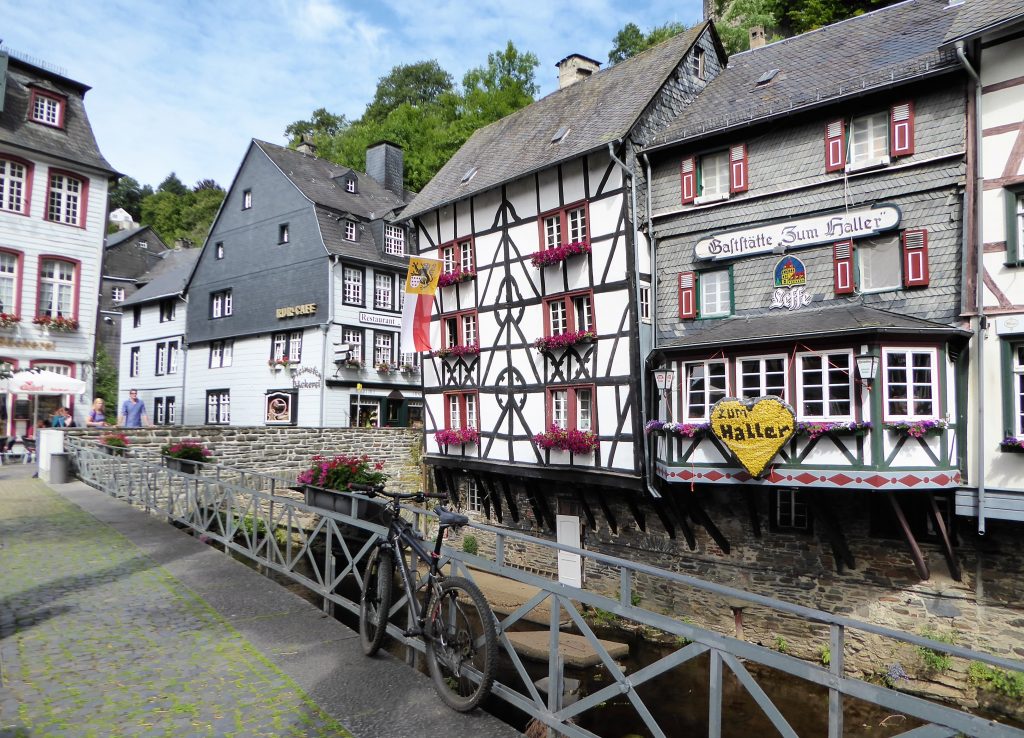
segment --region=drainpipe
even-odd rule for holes
[[[336,267],[338,262],[336,255],[331,255],[328,262],[328,288],[329,302],[327,312],[327,320],[319,326],[322,333],[321,377],[320,388],[319,427],[324,428],[325,418],[326,394],[327,390],[326,381],[328,371],[327,366],[327,346],[330,339],[330,329],[333,322],[334,312],[334,282]]]
[[[629,182],[632,228],[632,237],[635,250],[639,239],[639,230],[637,220],[637,205],[634,174],[615,154],[615,144],[621,145],[624,139],[608,143],[608,152],[610,157],[620,168]],[[644,455],[647,465],[645,480],[648,492],[655,498],[661,497],[660,493],[651,485],[651,465],[653,460],[649,441],[646,433],[641,431]],[[637,408],[643,421],[647,382],[646,373],[642,368],[638,377],[639,392]],[[634,303],[639,309],[640,295],[640,285],[639,270],[635,270],[634,280]],[[639,311],[637,317],[639,323]],[[652,282],[654,276],[652,272]]]
[[[187,385],[188,348],[187,335],[187,310],[188,300],[187,295],[179,295],[179,299],[184,305],[183,310],[186,316],[186,325],[180,338],[180,343],[181,359],[180,363],[181,369],[181,399],[179,419],[181,425],[185,425],[185,411],[187,406],[185,392]]]
[[[985,406],[984,345],[986,325],[984,310],[984,255],[983,222],[980,216],[983,192],[982,149],[982,86],[979,74],[971,65],[965,54],[963,41],[958,41],[955,46],[956,54],[961,65],[974,81],[974,113],[975,186],[974,209],[976,260],[976,308],[975,331],[977,374],[977,467],[978,535],[985,535],[985,497],[984,410]]]
[[[651,349],[652,353],[658,348],[658,287],[659,275],[657,267],[656,246],[653,226],[652,205],[652,188],[651,183],[652,171],[650,163],[646,153],[642,153],[646,178],[646,210],[647,230],[649,241],[651,275],[650,290],[651,318]],[[654,469],[653,450],[649,449],[649,479],[653,479]],[[661,494],[655,491],[649,480],[648,489],[657,497]],[[647,437],[645,432],[645,442]]]

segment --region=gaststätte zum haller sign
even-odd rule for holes
[[[874,235],[897,227],[901,219],[900,209],[893,205],[877,205],[871,207],[839,212],[798,220],[780,222],[759,227],[738,229],[713,235],[697,242],[695,249],[696,257],[700,259],[723,260],[770,252],[779,247],[789,250],[848,239]]]

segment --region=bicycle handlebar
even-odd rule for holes
[[[388,497],[396,501],[403,500],[411,500],[422,501],[427,499],[448,500],[447,495],[443,495],[423,492],[422,491],[409,493],[401,492],[386,492],[384,483],[378,484],[369,484],[352,482],[347,484],[347,490],[355,492],[361,492],[372,498],[378,495]]]

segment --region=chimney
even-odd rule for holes
[[[579,81],[586,79],[599,70],[601,63],[580,54],[572,54],[559,61],[556,65],[559,71],[559,89],[563,89]]]
[[[765,30],[763,26],[754,26],[749,29],[749,47],[751,50],[763,47],[766,43]]]
[[[366,173],[385,188],[399,197],[404,199],[404,157],[402,148],[396,144],[386,141],[380,141],[368,147],[366,153]]]
[[[312,156],[316,156],[316,151],[317,149],[312,135],[308,133],[301,134],[300,142],[296,147],[297,151],[306,155]]]

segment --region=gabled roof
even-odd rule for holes
[[[967,0],[960,7],[956,18],[945,38],[947,44],[999,30],[1003,26],[1024,22],[1024,0]]]
[[[405,269],[408,265],[407,257],[400,257],[388,254],[382,248],[383,244],[378,245],[369,227],[357,221],[356,225],[358,241],[350,241],[345,238],[345,227],[346,213],[342,213],[318,206],[315,210],[323,241],[329,253],[351,260],[384,264]]]
[[[959,68],[952,49],[938,49],[957,16],[959,7],[949,7],[946,0],[909,0],[756,49],[731,56],[727,67],[701,92],[678,119],[657,134],[650,149],[667,147],[685,139],[697,139],[762,120],[791,115],[796,111],[821,106]],[[758,86],[757,81],[770,70],[779,70],[768,83]]]
[[[145,231],[150,231],[155,238],[163,243],[151,226],[145,225],[134,228],[121,230],[107,236],[104,243],[104,248],[109,249],[125,242],[131,240],[140,235]]]
[[[145,286],[123,301],[122,306],[131,306],[165,298],[178,296],[184,293],[186,285],[201,251],[198,247],[190,249],[174,249],[163,252],[161,262],[140,278],[138,282],[146,282]]]
[[[403,214],[403,218],[413,217],[446,204],[492,188],[500,184],[605,147],[628,133],[652,99],[709,24],[703,23],[638,55],[555,92],[528,106],[475,132],[471,137],[423,189]],[[557,144],[551,138],[564,127],[569,131]]]
[[[388,219],[394,212],[402,209],[406,204],[400,197],[386,189],[372,177],[341,165],[285,147],[254,139],[253,143],[282,171],[304,196],[314,203],[341,212],[349,213],[365,220]],[[345,178],[355,177],[357,184],[357,193],[346,192]]]
[[[76,165],[84,165],[112,174],[116,173],[100,152],[85,111],[84,96],[89,87],[0,51],[0,72],[6,67],[6,85],[0,84],[0,90],[4,91],[4,98],[0,103],[0,146],[6,144],[50,155]],[[63,129],[31,122],[28,114],[32,86],[59,94],[66,99]]]
[[[938,338],[955,336],[968,337],[970,332],[944,324],[857,304],[841,305],[768,314],[760,313],[721,320],[714,327],[680,338],[664,340],[658,350],[705,350],[713,346],[750,346],[797,339],[812,339],[818,337],[895,335],[928,336]]]

